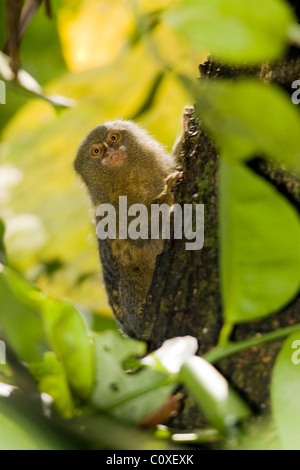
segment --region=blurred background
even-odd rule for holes
[[[293,301],[299,293],[300,227],[296,205],[264,179],[243,162],[254,155],[267,155],[299,175],[300,122],[298,109],[278,86],[253,79],[235,80],[201,80],[202,86],[194,87],[199,65],[206,59],[206,50],[221,60],[221,66],[256,65],[270,75],[266,63],[281,60],[291,44],[300,44],[300,26],[289,5],[299,1],[274,0],[234,2],[228,0],[0,0],[0,77],[6,80],[6,104],[0,104],[0,336],[7,346],[7,363],[0,368],[0,448],[71,448],[78,445],[73,439],[65,445],[61,436],[76,433],[80,448],[166,448],[162,441],[207,444],[222,441],[226,430],[225,448],[237,448],[235,422],[243,421],[250,411],[241,398],[252,388],[254,394],[271,390],[272,414],[277,430],[257,417],[257,429],[249,419],[242,448],[299,448],[299,371],[291,360],[294,341],[299,342],[299,303],[291,304],[290,314],[282,313],[282,321],[274,316],[269,324],[236,335],[233,343],[231,334],[240,323],[251,323],[274,314]],[[146,354],[146,344],[123,337],[116,331],[101,278],[93,216],[85,189],[72,169],[76,151],[87,132],[96,125],[112,119],[131,119],[142,125],[170,151],[182,128],[181,119],[183,107],[194,101],[185,89],[196,92],[197,112],[220,147],[221,156],[218,207],[223,326],[218,345],[203,357],[212,364],[244,350],[246,362],[238,360],[232,369],[234,386],[243,392],[237,397],[229,391],[225,402],[210,389],[212,369],[205,366],[206,376],[180,362],[178,374],[161,372],[168,369],[157,358],[135,374],[124,372],[141,366],[131,359]],[[209,427],[179,437],[167,429],[156,429],[159,445],[131,426],[158,410],[159,423],[166,421],[160,413],[167,399],[180,383],[186,387],[209,418]],[[288,176],[288,192],[299,203],[298,177]],[[290,334],[272,367],[280,343],[271,343]],[[27,12],[26,29],[18,49],[20,29],[24,28],[25,8]],[[220,301],[210,293],[219,288],[214,281],[208,292],[214,303]],[[268,354],[258,348],[265,343],[271,344]],[[162,357],[174,358],[167,346]],[[289,88],[290,73],[285,65],[286,79]],[[254,366],[248,367],[246,348]],[[2,244],[3,226],[1,219],[5,222],[5,238]],[[208,319],[214,318],[208,309]]]
[[[35,99],[24,94],[22,90],[7,87],[6,104],[0,106],[0,216],[6,224],[5,240],[9,264],[18,272],[51,295],[83,305],[95,312],[111,316],[101,277],[91,212],[86,192],[73,171],[72,163],[78,146],[87,132],[96,125],[111,119],[132,119],[141,124],[164,145],[170,150],[181,129],[182,107],[191,102],[174,73],[183,72],[194,79],[198,74],[198,65],[204,58],[174,33],[163,19],[163,13],[178,3],[170,0],[53,0],[51,17],[47,17],[43,3],[37,12],[25,33],[20,48],[21,66],[39,82],[47,95],[62,95],[75,101],[74,107],[62,110],[41,99]],[[5,2],[0,2],[0,40],[2,48],[6,39]]]

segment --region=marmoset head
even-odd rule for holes
[[[130,121],[117,120],[95,127],[85,138],[79,148],[74,164],[75,170],[80,175],[87,187],[94,202],[98,202],[102,199],[101,194],[105,194],[105,200],[110,198],[109,191],[117,193],[119,189],[125,195],[124,188],[132,183],[135,187],[147,185],[156,175],[164,178],[174,166],[173,159],[156,140],[138,125]]]

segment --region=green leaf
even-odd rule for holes
[[[23,429],[23,420],[18,424],[12,419],[4,414],[0,412],[0,450],[37,450],[40,448],[30,434],[28,436],[28,429]],[[28,424],[29,420],[26,420],[26,424]]]
[[[300,386],[300,368],[299,357],[300,333],[295,333],[287,338],[283,345],[281,350],[276,360],[272,375],[271,392],[271,397],[273,416],[276,424],[283,449],[288,450],[300,450],[299,434],[300,412],[299,392]]]
[[[243,63],[254,64],[279,58],[284,51],[289,39],[289,28],[297,22],[290,7],[284,2],[280,0],[253,0],[249,2],[245,0],[183,0],[175,10],[167,15],[168,22],[189,41],[192,46],[206,50],[223,61],[235,64]]]
[[[224,440],[218,445],[218,450],[252,450],[256,451],[261,450],[280,450],[281,447],[276,428],[273,421],[270,416],[266,415],[259,415],[254,417],[243,425],[241,432],[239,434],[238,439],[230,439]]]
[[[0,397],[0,450],[47,450],[72,449],[77,447],[71,441],[65,437],[63,433],[59,433],[50,426],[42,416],[37,416],[27,407],[25,403],[16,406],[6,398]]]
[[[21,361],[29,362],[42,360],[43,354],[49,347],[46,340],[40,315],[39,292],[24,281],[8,267],[0,265],[0,321],[5,333],[5,336]]]
[[[299,217],[296,210],[276,189],[245,167],[231,164],[221,160],[219,194],[220,230],[222,293],[226,321],[232,323],[252,320],[275,312],[285,305],[298,291],[300,284],[299,272],[300,258],[300,228]]]
[[[136,355],[140,355],[145,353],[145,344],[129,339],[122,338],[118,333],[111,331],[96,335],[95,339],[96,351],[96,383],[93,391],[92,402],[99,408],[103,410],[110,411],[113,415],[126,421],[136,423],[140,421],[147,415],[162,405],[174,388],[174,380],[160,372],[148,369],[139,370],[135,373],[129,373],[124,371],[123,364],[129,356]]]
[[[67,108],[75,106],[76,104],[75,100],[58,95],[46,95],[40,85],[27,71],[23,69],[19,69],[15,78],[14,74],[10,67],[10,63],[9,58],[7,55],[0,51],[0,76],[12,87],[17,91],[24,93],[32,98],[39,98],[43,99],[51,104],[55,107],[62,108]]]
[[[72,436],[77,438],[77,442],[81,442],[84,449],[101,450],[139,450],[178,450],[183,448],[175,444],[165,440],[157,439],[151,434],[121,421],[107,414],[106,413],[85,413],[70,420],[64,421],[63,426]]]
[[[59,388],[62,383],[61,376],[58,381],[56,375],[61,375],[63,370],[72,389],[82,398],[86,398],[90,395],[94,380],[94,359],[92,339],[88,335],[86,326],[79,312],[71,304],[48,297],[24,281],[9,268],[1,265],[0,278],[0,319],[5,335],[20,360],[29,363],[44,363],[44,353],[52,348],[61,364],[57,362],[57,367],[63,368],[58,372],[53,369],[53,378],[50,372],[43,378],[44,388],[50,387],[55,393],[55,388],[51,383],[58,383]]]
[[[71,393],[68,384],[65,372],[61,362],[59,362],[54,352],[46,352],[42,362],[29,364],[29,369],[36,381],[37,381],[40,392],[48,394],[53,400],[56,407],[62,417],[67,418],[71,418],[74,414],[74,405]]]
[[[3,239],[4,238],[5,228],[4,222],[0,219],[0,263],[3,263],[3,265],[6,261],[6,251]]]
[[[210,364],[202,358],[195,356],[191,356],[182,366],[179,373],[178,380],[182,383],[194,394],[199,406],[208,418],[212,425],[216,427],[219,431],[223,433],[229,430],[240,421],[250,417],[250,410],[240,397],[230,388],[228,383],[224,377]]]
[[[42,309],[45,332],[51,346],[56,353],[58,358],[62,363],[65,369],[68,380],[71,386],[78,395],[83,398],[87,398],[91,392],[94,380],[94,368],[93,345],[92,340],[88,335],[87,329],[81,316],[74,306],[70,304],[50,298],[46,298],[42,305]]]
[[[258,154],[274,158],[300,174],[300,119],[297,107],[293,105],[284,92],[274,85],[267,85],[252,79],[244,79],[237,82],[222,80],[201,81],[199,86],[194,88],[198,103],[197,112],[217,141],[221,148],[223,157],[230,161],[235,161],[241,159],[248,159]]]

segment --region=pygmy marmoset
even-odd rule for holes
[[[94,210],[101,204],[109,203],[115,207],[117,221],[119,214],[119,196],[126,196],[128,207],[134,204],[144,204],[149,210],[152,203],[159,203],[173,204],[170,191],[176,180],[180,177],[180,173],[175,171],[176,165],[176,159],[174,155],[167,153],[163,147],[143,129],[138,125],[130,121],[117,120],[95,127],[85,138],[79,148],[74,164],[75,170],[81,177],[87,188]],[[102,265],[103,276],[108,298],[118,324],[124,333],[135,338],[139,338],[142,327],[142,312],[152,279],[157,255],[161,253],[164,242],[161,237],[157,239],[121,239],[117,235],[116,239],[98,239],[99,254]],[[96,215],[96,225],[98,220]]]

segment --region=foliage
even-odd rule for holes
[[[295,351],[295,346],[294,341],[299,347],[299,334],[294,333],[287,338],[283,345],[282,349],[277,358],[273,372],[272,391],[272,402],[274,418],[278,428],[278,432],[280,437],[283,449],[292,450],[299,450],[298,434],[299,418],[299,408],[297,392],[299,388],[299,374],[297,366],[297,362],[293,362],[292,357]]]
[[[237,447],[258,448],[263,440],[266,447],[299,448],[297,440],[297,422],[299,414],[297,365],[291,361],[293,342],[299,338],[299,325],[240,343],[228,342],[228,333],[235,324],[272,315],[299,293],[299,218],[294,207],[267,182],[254,175],[245,163],[254,155],[263,154],[299,174],[300,114],[288,97],[276,87],[250,80],[222,80],[193,82],[196,67],[208,51],[224,62],[244,65],[279,60],[291,42],[299,43],[299,26],[286,2],[277,0],[251,1],[213,0],[152,1],[131,1],[57,0],[52,3],[54,17],[51,22],[40,8],[23,37],[20,50],[23,69],[28,72],[14,80],[10,74],[8,56],[1,56],[0,71],[7,84],[7,104],[1,117],[0,211],[5,223],[0,225],[0,332],[7,345],[8,365],[0,365],[0,445],[4,448],[173,448],[174,442],[187,441],[184,433],[158,430],[152,435],[138,431],[134,427],[150,414],[163,409],[170,394],[183,384],[191,391],[213,427],[189,435],[190,442],[205,445],[211,440],[219,448],[231,448],[230,436],[239,434]],[[197,348],[190,337],[176,338],[145,358],[145,344],[121,337],[108,317],[110,313],[104,292],[98,279],[98,260],[86,200],[75,181],[71,164],[80,140],[92,126],[107,119],[119,117],[137,119],[169,148],[179,127],[178,117],[187,101],[197,98],[199,115],[217,142],[222,158],[220,177],[220,224],[222,289],[225,325],[218,346],[202,359],[194,355]],[[216,360],[244,349],[290,335],[277,359],[272,383],[273,422],[260,425],[249,419],[250,413],[247,406],[212,365]],[[57,100],[68,107],[70,100],[52,95],[60,95],[76,102],[76,106],[61,110]],[[3,1],[0,6],[0,24],[5,24]]]
[[[145,345],[130,339],[123,339],[118,332],[108,331],[95,334],[88,332],[80,313],[70,304],[50,298],[25,282],[7,267],[2,266],[1,284],[8,294],[2,293],[0,300],[0,320],[8,343],[21,361],[27,364],[28,369],[36,381],[43,400],[48,396],[63,419],[69,419],[86,412],[85,407],[90,406],[108,412],[124,421],[138,424],[142,419],[161,406],[180,382],[195,391],[200,404],[210,416],[211,409],[216,427],[223,434],[227,426],[232,427],[241,419],[248,415],[247,409],[240,398],[229,390],[226,380],[211,366],[207,369],[200,365],[201,375],[198,377],[190,363],[192,356],[196,361],[201,359],[193,355],[197,348],[197,342],[190,338],[171,340],[156,353],[156,361],[136,361],[135,367],[142,368],[134,373],[124,373],[124,363],[130,356],[145,355]],[[200,391],[208,376],[215,376],[218,382],[222,381],[223,393],[221,398],[208,399],[206,393]],[[175,359],[172,351],[178,348],[180,341],[182,354]],[[20,379],[17,371],[14,378],[18,386]],[[159,357],[164,357],[163,364],[160,363]],[[10,390],[9,396],[14,396],[14,392]],[[176,368],[174,373],[174,361]],[[21,446],[23,442],[20,436]]]
[[[256,64],[263,61],[277,59],[283,52],[289,41],[289,29],[294,23],[293,15],[288,5],[280,0],[254,0],[250,2],[243,0],[236,2],[232,0],[212,0],[208,2],[204,0],[185,0],[179,8],[169,15],[169,22],[193,44],[201,48],[205,48],[212,54],[223,61],[239,64],[245,62],[249,64]]]
[[[225,317],[226,321],[233,323],[253,320],[277,311],[296,295],[299,289],[300,237],[300,229],[299,218],[296,210],[281,194],[244,166],[231,164],[224,160],[221,164],[220,175],[220,214],[222,283]]]

